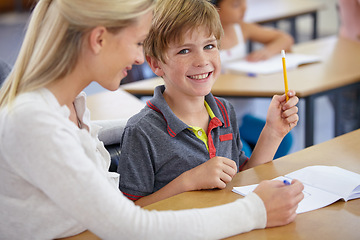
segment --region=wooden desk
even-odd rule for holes
[[[244,20],[248,22],[253,22],[261,24],[272,23],[276,26],[277,22],[281,20],[289,20],[291,25],[291,33],[297,43],[297,38],[296,21],[297,17],[305,15],[309,15],[312,17],[313,25],[313,29],[312,38],[316,39],[318,35],[317,30],[317,15],[318,11],[325,8],[325,4],[322,2],[311,0],[249,0],[247,2],[248,6]]]
[[[305,99],[305,147],[313,145],[314,141],[314,114],[315,116],[314,103],[316,98],[325,94],[335,93],[337,97],[341,91],[348,88],[360,87],[360,67],[359,63],[360,49],[360,44],[355,42],[333,36],[327,38],[319,39],[296,45],[293,48],[293,52],[297,53],[318,55],[323,59],[322,62],[299,67],[296,69],[288,70],[288,80],[289,88],[295,90],[298,97]],[[281,94],[284,92],[283,77],[283,72],[267,75],[260,75],[254,78],[242,75],[228,74],[221,75],[212,88],[212,93],[217,96],[230,97],[271,97],[275,94]],[[121,88],[130,93],[137,95],[152,95],[155,87],[158,85],[163,84],[163,80],[159,78],[155,78],[122,85]],[[337,136],[339,132],[339,100],[335,108],[335,135]]]
[[[258,183],[262,180],[271,179],[311,165],[334,165],[360,174],[360,129],[317,145],[305,149],[278,159],[270,163],[264,164],[237,174],[224,190],[195,191],[183,193],[153,204],[146,207],[146,209],[167,210],[174,210],[209,207],[231,202],[242,197],[232,192],[232,187]],[[322,239],[359,239],[360,219],[360,199],[356,199],[347,202],[339,201],[329,206],[310,212],[299,214],[293,223],[280,227],[253,231],[229,238],[230,239]]]
[[[132,116],[140,111],[145,105],[142,101],[130,94],[120,89],[114,92],[106,91],[92,95],[87,97],[87,107],[89,108],[92,120],[101,120],[122,119],[126,119]]]

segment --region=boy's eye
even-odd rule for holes
[[[211,49],[215,48],[215,45],[214,44],[211,44],[207,45],[203,48],[206,49]]]
[[[189,51],[189,49],[181,49],[183,50],[179,51],[179,54],[187,54]]]

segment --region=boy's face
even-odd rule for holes
[[[193,97],[206,96],[210,91],[216,79],[219,75],[221,71],[221,66],[218,47],[216,38],[212,35],[208,37],[208,32],[203,27],[192,31],[187,31],[183,39],[184,39],[183,43],[175,43],[170,44],[165,56],[166,56],[166,63],[157,61],[159,68],[155,72],[158,76],[162,76],[165,82],[166,88],[166,94],[172,97],[179,99],[186,97]]]

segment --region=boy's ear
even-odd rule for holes
[[[146,59],[153,72],[158,76],[160,77],[164,76],[164,73],[160,65],[160,61],[152,57],[148,56],[146,56]]]

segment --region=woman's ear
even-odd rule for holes
[[[91,31],[89,35],[89,45],[91,49],[94,54],[99,54],[103,47],[104,46],[107,32],[106,28],[104,27],[98,26],[100,27],[97,27],[92,30]]]
[[[152,70],[157,76],[162,77],[164,76],[164,72],[161,67],[161,62],[158,60],[152,57],[148,56],[146,56],[146,59],[148,63]]]

